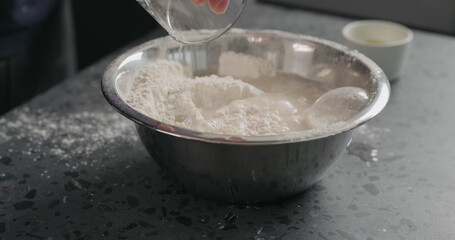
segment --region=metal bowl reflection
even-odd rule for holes
[[[386,106],[390,93],[390,85],[382,70],[373,62],[363,55],[336,43],[314,37],[292,34],[278,31],[233,29],[218,40],[202,45],[190,45],[182,46],[168,37],[153,40],[131,49],[114,60],[107,69],[102,80],[102,91],[108,102],[123,115],[135,122],[138,133],[146,149],[159,166],[177,179],[181,184],[209,198],[232,202],[242,202],[246,203],[270,201],[291,196],[304,191],[320,179],[326,171],[343,152],[351,141],[352,131],[375,116]],[[347,86],[360,87],[368,91],[370,98],[369,105],[362,111],[337,128],[322,129],[271,136],[259,136],[241,137],[198,132],[169,125],[146,116],[130,107],[122,98],[124,94],[121,87],[127,79],[122,77],[126,73],[133,71],[148,63],[157,59],[170,59],[178,61],[190,67],[196,75],[217,73],[219,55],[227,51],[239,52],[262,58],[272,62],[278,72],[297,75],[306,78],[331,84],[338,87]]]

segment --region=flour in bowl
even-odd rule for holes
[[[168,124],[198,131],[243,136],[275,135],[290,132],[301,131],[321,127],[318,123],[331,124],[326,118],[317,122],[317,117],[324,114],[312,114],[309,121],[308,114],[315,111],[310,107],[321,96],[333,88],[315,81],[307,80],[294,76],[275,74],[268,63],[263,60],[250,56],[230,52],[221,55],[220,62],[219,74],[199,77],[193,77],[190,70],[178,62],[167,60],[157,60],[142,68],[135,74],[126,96],[126,102],[135,109],[152,118]],[[369,97],[360,99],[359,106],[366,106]],[[355,112],[349,115],[345,114],[340,118],[330,118],[339,121],[352,116]]]

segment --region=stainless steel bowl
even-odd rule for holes
[[[102,91],[108,102],[124,116],[135,122],[139,136],[147,150],[160,167],[170,173],[184,186],[210,198],[231,202],[243,202],[247,203],[269,201],[291,196],[304,191],[320,179],[326,171],[343,152],[351,141],[352,131],[375,116],[386,106],[390,93],[390,85],[382,70],[372,61],[363,55],[339,44],[322,39],[277,31],[233,29],[218,40],[202,45],[191,45],[183,46],[168,37],[152,40],[129,50],[114,60],[107,69],[102,80]],[[121,86],[129,79],[124,77],[144,65],[157,59],[170,59],[178,61],[192,68],[196,75],[200,75],[217,72],[219,55],[227,51],[231,51],[243,53],[266,59],[276,67],[277,72],[292,74],[318,81],[326,82],[338,86],[357,86],[367,90],[370,97],[369,105],[361,112],[337,127],[272,136],[261,136],[241,137],[198,132],[169,125],[146,116],[129,106],[122,98],[124,94]]]

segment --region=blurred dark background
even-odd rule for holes
[[[138,39],[145,37],[150,32],[161,28],[147,12],[135,0],[122,1],[92,0],[0,0],[0,115],[38,94],[45,91],[57,83],[67,78],[107,55]],[[157,32],[165,35],[164,30]]]
[[[149,32],[159,26],[154,20],[136,1],[132,0],[113,1],[101,0],[92,1],[90,0],[76,0],[72,2],[74,19],[77,59],[78,69],[82,69],[95,61],[119,48],[120,47],[130,43],[134,40],[144,36]]]

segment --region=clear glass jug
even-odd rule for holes
[[[202,44],[217,38],[227,31],[233,25],[240,15],[247,0],[137,0],[143,8],[149,12],[162,27],[164,27],[173,38],[180,42],[188,44]]]

